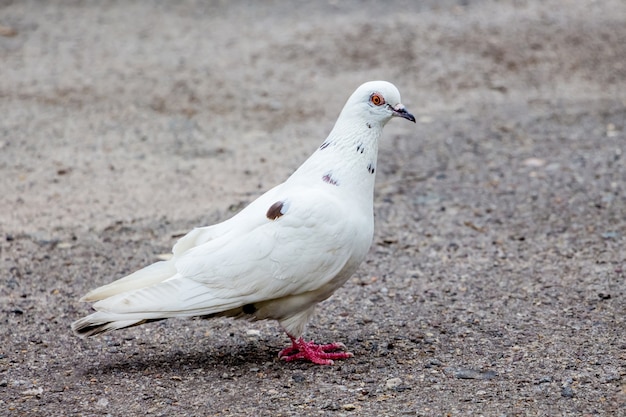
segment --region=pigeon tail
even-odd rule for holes
[[[72,323],[71,328],[76,335],[82,338],[90,337],[99,334],[134,326],[156,321],[164,320],[164,318],[148,319],[129,319],[115,320],[110,313],[96,312]]]

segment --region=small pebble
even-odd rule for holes
[[[609,231],[601,234],[602,238],[607,239],[615,239],[619,238],[619,232]]]
[[[307,379],[301,374],[294,374],[292,377],[293,381],[297,383],[300,383],[305,381]]]
[[[572,398],[574,397],[574,393],[572,388],[568,385],[569,386],[564,386],[561,391],[561,396],[565,397],[566,398]]]
[[[35,396],[39,395],[43,393],[43,389],[42,387],[38,387],[38,388],[27,389],[27,390],[21,392],[22,395],[29,396]]]
[[[546,161],[542,159],[538,158],[528,158],[522,162],[524,166],[535,167],[541,167],[545,165]]]
[[[472,369],[460,368],[452,368],[448,367],[443,369],[445,373],[459,379],[477,379],[488,380],[492,379],[497,376],[497,373],[493,371],[481,371]]]
[[[17,30],[12,27],[3,25],[0,25],[0,36],[7,37],[13,37],[17,35]]]
[[[540,379],[539,378],[538,384],[549,383],[553,382],[552,381],[552,377],[548,376],[545,376]]]
[[[321,408],[332,411],[336,411],[339,410],[339,406],[337,404],[333,403],[329,403],[323,407]]]
[[[436,359],[431,359],[430,361],[430,365],[435,366],[442,366],[442,362],[440,360]]]
[[[391,378],[386,381],[385,388],[387,390],[395,389],[396,388],[402,384],[402,379],[398,378]]]

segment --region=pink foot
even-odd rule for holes
[[[343,343],[333,343],[321,345],[315,344],[313,341],[309,342],[304,341],[302,337],[296,340],[295,338],[289,335],[293,345],[280,351],[278,355],[281,359],[288,362],[296,360],[306,360],[321,365],[332,365],[336,359],[345,359],[355,356],[349,352],[336,352],[347,348]]]

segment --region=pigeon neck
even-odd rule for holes
[[[334,186],[346,193],[353,193],[369,201],[371,206],[373,194],[378,148],[378,141],[382,133],[382,125],[378,123],[368,123],[362,120],[340,118],[327,138],[313,155],[293,174],[293,178],[306,178],[317,182],[321,185]]]

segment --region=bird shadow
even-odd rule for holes
[[[103,361],[86,366],[82,366],[82,373],[86,376],[93,376],[107,374],[171,374],[175,375],[187,373],[191,370],[196,369],[210,370],[214,372],[227,372],[235,368],[265,367],[280,364],[281,362],[277,355],[280,347],[261,344],[268,341],[260,340],[260,341],[241,344],[223,345],[213,345],[202,351],[189,351],[175,350],[155,352],[152,350],[157,346],[150,346],[146,349],[136,349],[120,358],[119,353],[113,354],[107,362]]]

